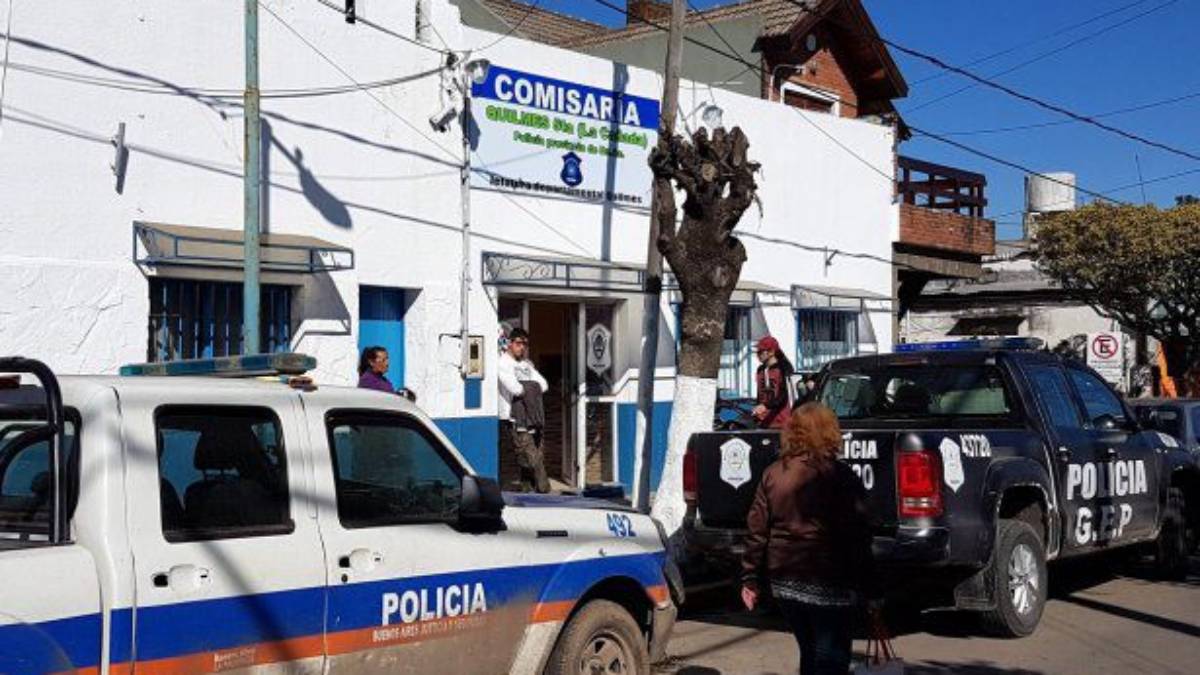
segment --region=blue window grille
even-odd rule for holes
[[[242,355],[242,284],[238,282],[222,282],[161,278],[151,278],[150,283],[150,311],[148,331],[148,361],[155,362]],[[289,351],[292,334],[292,287],[263,284],[261,291],[260,351],[267,353]]]
[[[859,322],[860,312],[816,309],[799,309],[797,313],[797,369],[803,371],[817,370],[830,361],[859,355]]]
[[[755,367],[753,346],[751,336],[751,316],[749,307],[732,306],[728,308],[718,376],[718,387],[719,395],[725,398],[752,398],[754,394],[754,383]]]

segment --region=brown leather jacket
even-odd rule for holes
[[[820,461],[793,458],[777,461],[766,469],[758,487],[748,518],[749,533],[743,560],[743,584],[757,590],[760,578],[791,579],[861,592],[870,598],[878,596],[871,550],[871,533],[864,489],[860,480],[847,465],[839,461]]]

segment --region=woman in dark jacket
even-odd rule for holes
[[[780,348],[777,340],[770,336],[765,336],[758,341],[756,349],[760,365],[756,371],[757,403],[753,413],[761,428],[781,429],[785,427],[789,416],[791,403],[789,393],[790,379],[795,369]]]
[[[805,675],[846,674],[850,666],[853,622],[857,605],[865,599],[874,600],[878,595],[874,580],[870,530],[862,482],[847,465],[837,460],[842,438],[837,418],[829,408],[813,401],[794,410],[783,433],[780,459],[766,469],[758,487],[748,518],[749,533],[743,563],[743,602],[752,610],[759,600],[761,578],[769,581],[769,588],[796,637],[801,651],[801,673]]]

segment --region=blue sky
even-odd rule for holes
[[[1003,50],[1013,51],[967,68],[1018,90],[1083,114],[1093,115],[1194,94],[1191,98],[1167,105],[1103,117],[1105,123],[1200,156],[1200,58],[1195,31],[1200,25],[1200,0],[1006,0],[989,2],[940,0],[864,0],[882,36],[960,67]],[[1080,186],[1102,193],[1139,182],[1138,161],[1145,181],[1193,169],[1196,173],[1144,186],[1146,201],[1167,205],[1180,193],[1200,194],[1200,163],[1076,122],[1020,131],[952,136],[955,140],[1039,171],[1075,171]],[[892,51],[910,85],[909,97],[896,103],[909,124],[938,133],[961,133],[1063,120],[1063,116],[978,86],[923,108],[921,104],[971,83],[951,73],[923,82],[923,78],[941,73],[935,66]],[[915,137],[900,148],[903,154],[987,174],[988,216],[997,219],[1000,238],[1019,237],[1018,212],[1023,203],[1022,173],[934,141]],[[542,0],[540,6],[613,25],[623,24],[625,17],[591,0]],[[1142,191],[1137,186],[1112,194],[1117,199],[1141,203]],[[724,3],[719,0],[691,0],[693,7],[704,8]],[[997,74],[1023,62],[1059,50],[1008,74]],[[607,0],[621,6],[625,0]]]

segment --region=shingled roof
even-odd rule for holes
[[[480,5],[494,15],[510,28],[514,34],[527,39],[565,48],[569,43],[600,33],[614,32],[610,27],[541,8],[535,4],[518,0],[478,0]]]
[[[877,36],[876,29],[859,1],[833,0],[740,0],[699,12],[689,11],[686,16],[685,27],[703,26],[745,17],[758,17],[761,22],[759,40],[768,40],[803,35],[828,16],[833,16],[835,29],[848,24],[869,36]],[[647,37],[660,31],[662,27],[637,20],[617,29],[541,8],[529,0],[475,0],[521,37],[563,48],[585,51],[591,47]],[[907,95],[907,85],[887,50],[878,40],[850,39],[855,58],[871,62],[877,70],[876,83],[885,83],[887,98]],[[612,0],[617,6],[623,5],[624,0]],[[853,38],[853,32],[842,30],[846,35]]]

